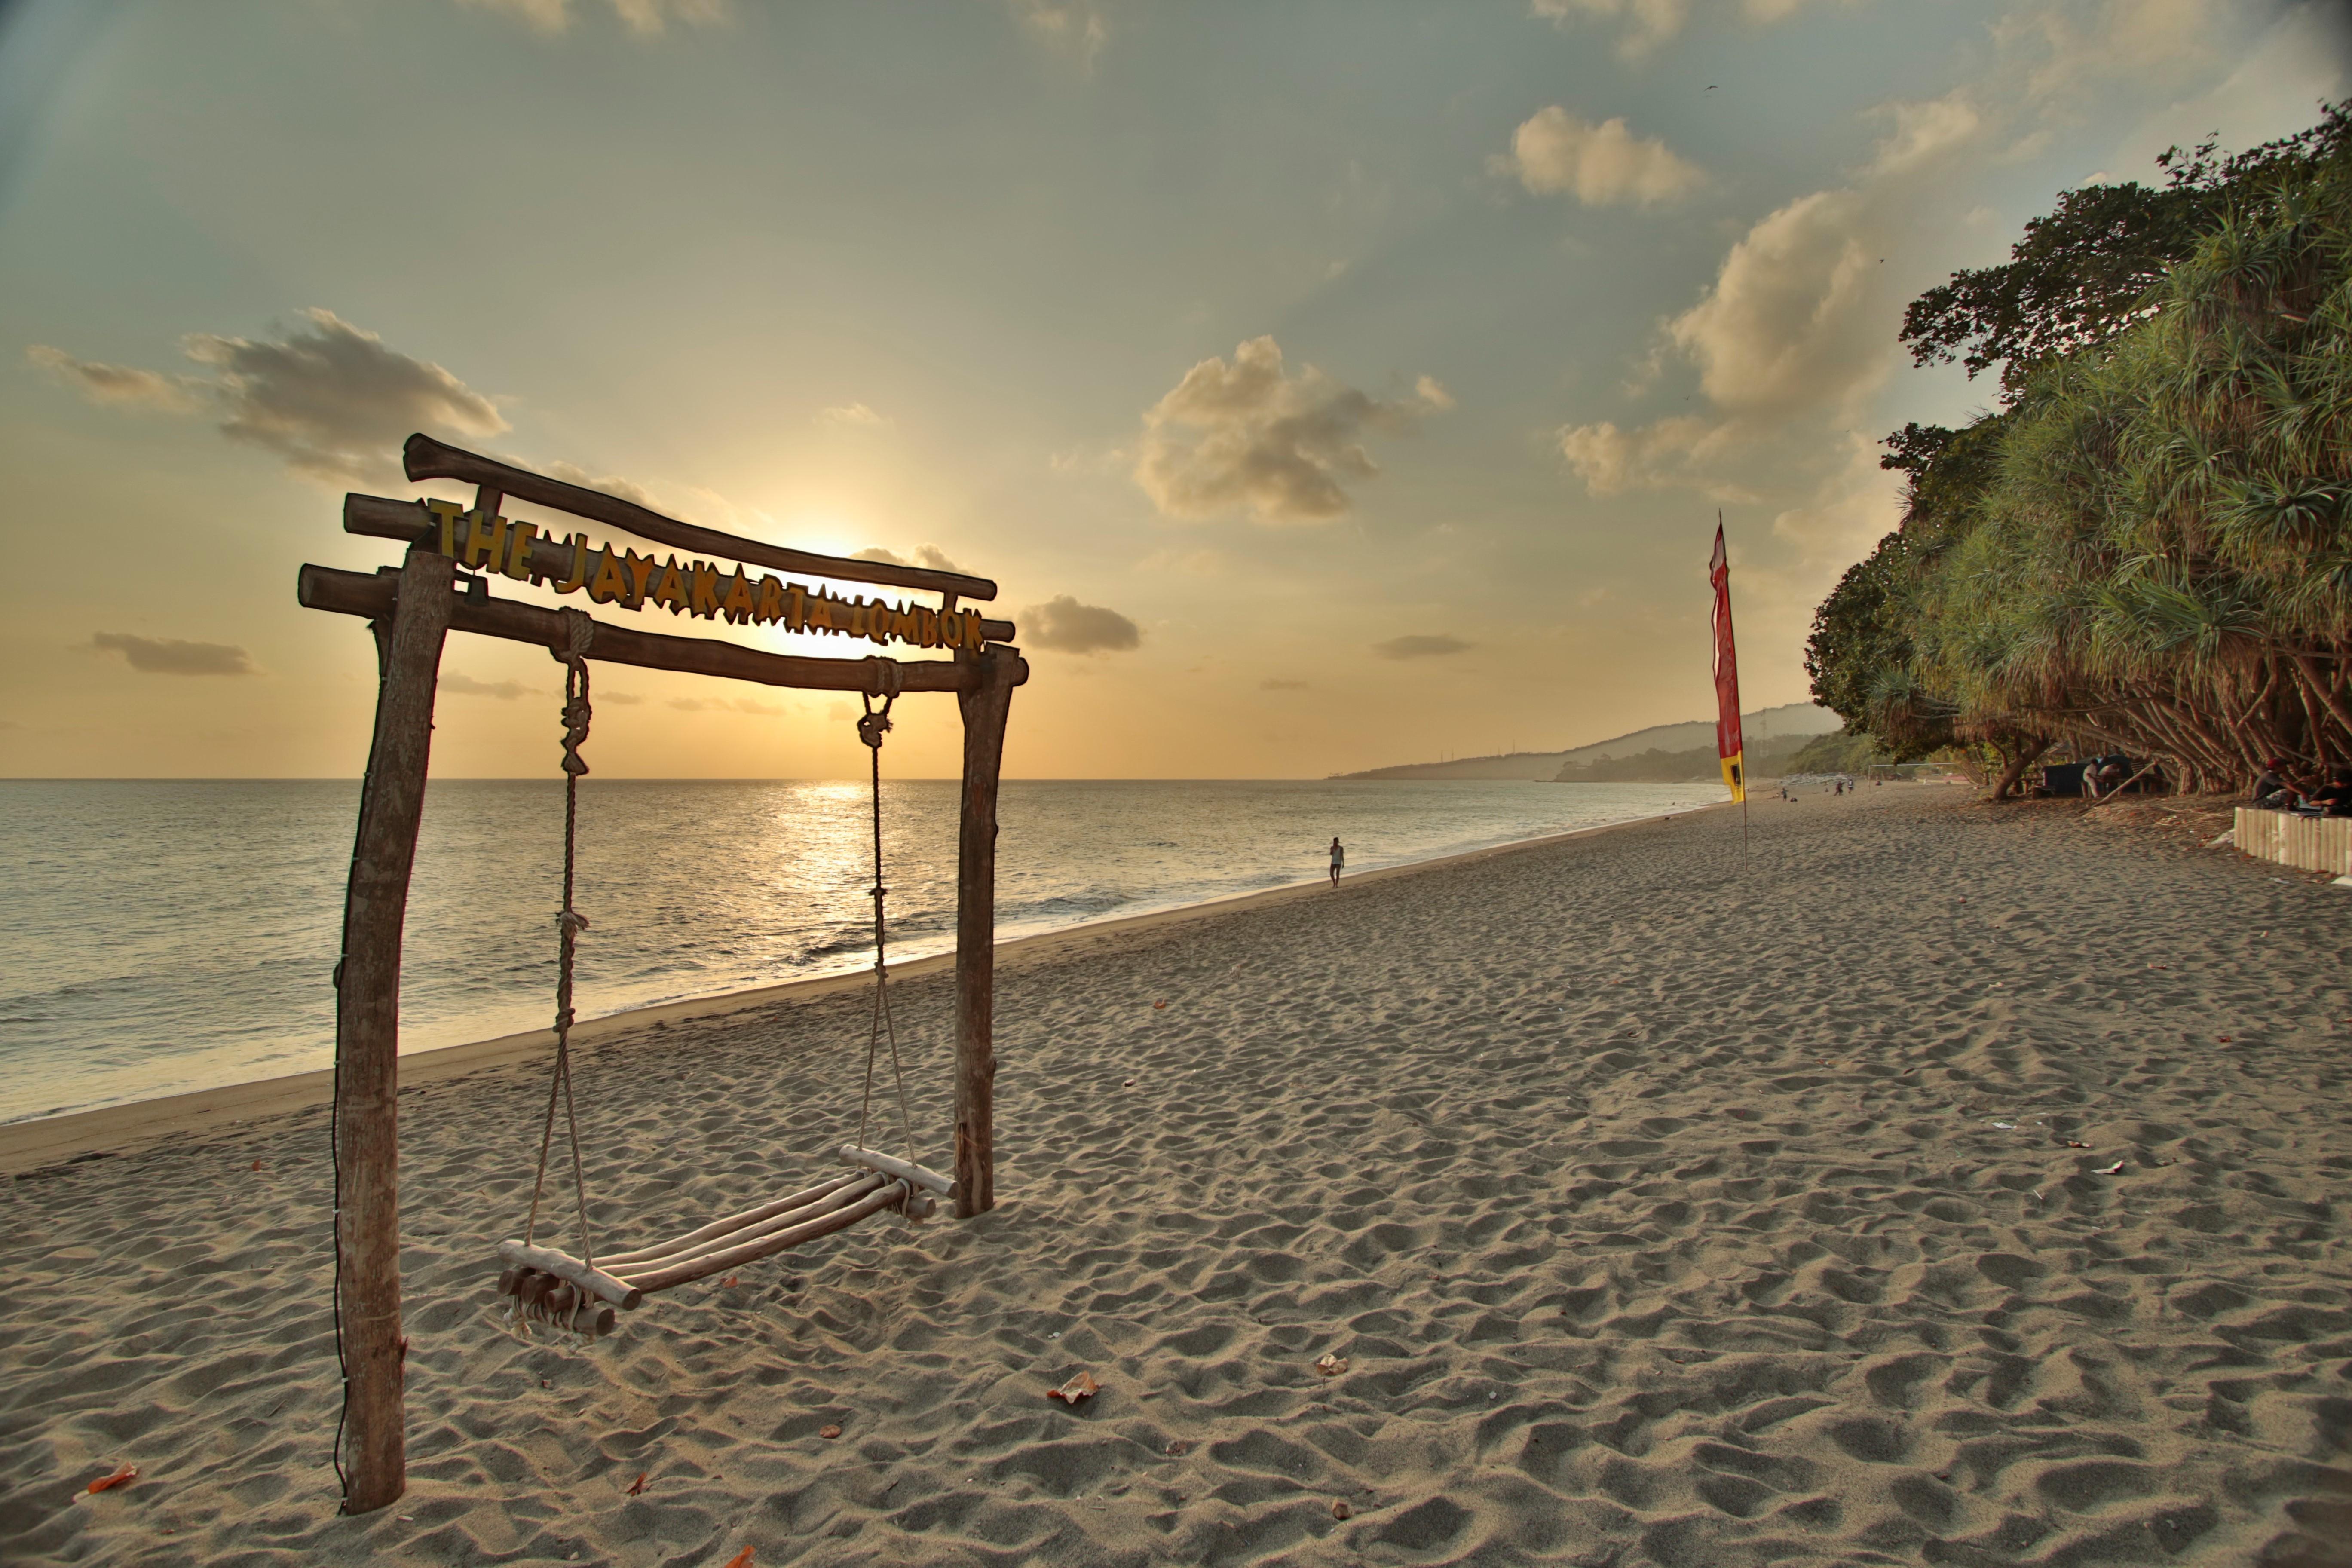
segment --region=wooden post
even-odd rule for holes
[[[981,678],[958,696],[964,729],[959,853],[956,984],[956,1042],[954,1171],[956,1217],[971,1218],[994,1206],[992,1121],[995,1062],[992,1041],[994,869],[998,789],[1012,689],[1027,673],[1024,663],[1013,648],[992,646],[976,662]]]
[[[402,569],[389,636],[378,635],[382,659],[379,702],[347,893],[338,994],[334,1140],[336,1167],[337,1331],[344,1374],[348,1442],[344,1511],[358,1515],[394,1502],[404,1491],[404,1341],[401,1323],[396,1103],[400,970],[405,909],[426,777],[438,663],[452,613],[453,566],[450,559],[416,546]]]

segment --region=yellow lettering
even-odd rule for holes
[[[960,613],[963,625],[963,647],[977,653],[982,648],[985,640],[982,626],[983,618],[977,611],[964,610]]]
[[[810,602],[806,624],[809,630],[832,632],[835,628],[834,609],[835,603],[827,593],[820,591]]]
[[[439,530],[439,554],[454,557],[456,552],[456,522],[464,510],[461,503],[445,500],[428,499],[424,503],[428,511],[437,519]]]
[[[785,592],[787,599],[786,624],[789,630],[797,633],[806,630],[808,624],[808,596],[806,589],[795,584],[787,585]]]
[[[757,611],[758,598],[749,580],[739,566],[729,586],[722,605],[726,617],[730,623],[741,624],[752,618]]]
[[[567,594],[579,590],[586,584],[590,554],[587,534],[581,532],[570,536],[565,542],[572,552],[572,563],[564,578],[554,585],[556,593]]]
[[[537,524],[519,521],[511,525],[509,531],[507,552],[500,569],[510,578],[526,579],[532,575],[531,563],[532,544],[538,534]]]
[[[666,560],[651,597],[675,614],[681,613],[688,607],[690,597],[687,575],[673,556]]]
[[[633,549],[626,551],[626,568],[631,577],[631,588],[627,606],[633,609],[641,608],[646,600],[649,581],[659,567],[659,560],[649,555],[640,558]]]
[[[467,567],[478,567],[488,561],[495,570],[502,562],[506,531],[504,519],[493,515],[486,517],[478,510],[467,514],[467,529],[458,559]]]
[[[786,603],[782,584],[772,574],[762,578],[759,585],[753,616],[761,623],[772,624],[783,618],[786,614]]]
[[[628,571],[608,548],[598,552],[598,565],[588,591],[593,601],[599,603],[609,603],[627,598],[632,592]]]
[[[953,612],[942,612],[940,617],[940,645],[951,648],[961,648],[963,645],[963,625],[961,617]]]
[[[939,613],[928,607],[918,606],[916,612],[918,622],[916,635],[913,640],[920,647],[935,647],[940,645]]]
[[[721,588],[724,580],[716,568],[703,562],[695,561],[690,567],[690,606],[694,614],[704,618],[710,618],[716,616],[720,606]]]

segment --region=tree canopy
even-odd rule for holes
[[[2005,406],[1958,431],[1913,425],[1889,437],[1884,464],[1909,475],[1903,525],[1844,576],[1817,613],[1806,659],[1817,699],[1900,757],[1964,742],[1994,746],[2017,770],[2053,742],[2163,760],[2178,787],[2227,787],[2277,753],[2313,770],[2352,763],[2352,119],[2336,104],[2311,131],[2232,157],[2168,153],[2168,188],[2102,187],[2062,196],[2058,214],[2030,226],[2009,268],[1961,275],[1913,304],[1904,335],[1922,362],[1964,350],[1972,371],[2002,363]]]

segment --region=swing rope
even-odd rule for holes
[[[585,1198],[584,1177],[569,1052],[569,1035],[575,1016],[572,1005],[577,934],[590,923],[573,909],[576,860],[577,784],[590,768],[579,752],[591,725],[590,678],[586,659],[596,625],[583,611],[565,607],[566,648],[550,651],[565,667],[564,755],[562,766],[566,777],[562,910],[559,914],[559,973],[555,1029],[557,1048],[524,1243],[532,1244],[542,1195],[559,1098],[563,1110],[572,1156],[583,1262],[593,1270],[594,1259]]]
[[[874,882],[870,890],[875,931],[875,993],[863,1088],[857,1143],[864,1147],[868,1126],[877,1052],[887,1037],[908,1161],[915,1163],[915,1147],[898,1047],[887,994],[885,902],[884,853],[879,784],[879,758],[885,734],[892,728],[890,710],[903,686],[903,668],[896,660],[880,657],[867,658],[870,690],[860,694],[864,712],[856,726],[859,738],[869,749]]]

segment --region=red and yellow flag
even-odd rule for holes
[[[1718,700],[1717,743],[1724,779],[1737,803],[1745,800],[1744,747],[1725,536],[1720,518],[1709,570],[1714,595],[1712,619],[1713,629],[1714,679]]]

